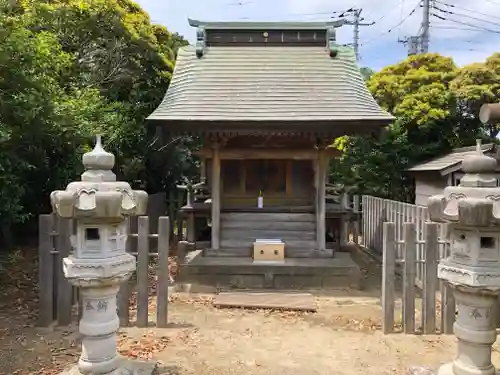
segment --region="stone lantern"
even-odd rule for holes
[[[454,333],[458,340],[458,351],[456,359],[451,363],[443,365],[438,372],[443,375],[494,375],[495,370],[491,360],[492,345],[496,339],[496,320],[495,315],[497,298],[500,293],[500,191],[494,174],[497,166],[496,159],[483,154],[478,140],[476,153],[465,158],[462,163],[462,169],[465,173],[459,186],[452,186],[445,188],[444,195],[430,197],[428,206],[430,217],[433,221],[450,223],[451,247],[451,255],[438,264],[438,277],[447,282],[451,287],[455,296],[458,313],[454,326]]]
[[[118,356],[116,342],[116,333],[119,327],[116,299],[120,284],[128,279],[136,268],[136,261],[133,255],[126,253],[125,246],[127,239],[126,217],[130,215],[140,215],[145,213],[147,202],[147,192],[132,190],[127,182],[116,181],[116,176],[112,171],[115,161],[114,155],[105,151],[102,147],[100,135],[93,150],[83,155],[83,162],[85,169],[80,181],[70,183],[64,191],[53,191],[50,196],[53,209],[60,217],[75,219],[76,225],[75,235],[70,236],[73,250],[70,256],[63,260],[64,273],[70,283],[79,287],[83,302],[83,311],[79,326],[79,330],[82,335],[82,352],[77,366],[68,371],[72,374],[132,374],[137,372],[148,373],[145,366]]]

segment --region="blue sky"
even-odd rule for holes
[[[375,21],[374,26],[361,27],[361,58],[360,65],[378,69],[390,64],[396,63],[406,57],[406,47],[397,40],[418,33],[422,16],[422,9],[419,5],[419,0],[230,0],[135,0],[151,15],[151,20],[183,35],[192,42],[195,36],[195,30],[188,25],[187,17],[208,21],[267,20],[329,20],[332,15],[352,7],[362,7],[365,22]],[[482,61],[492,53],[500,50],[500,0],[433,0],[436,8],[432,13],[449,19],[443,20],[431,17],[431,38],[430,50],[452,57],[459,66],[474,62]],[[337,38],[340,43],[352,43],[352,26],[344,26],[337,32]],[[443,11],[453,12],[455,14],[443,13]],[[414,10],[413,14],[408,16]]]

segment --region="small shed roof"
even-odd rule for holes
[[[469,155],[474,155],[476,152],[476,146],[457,148],[448,154],[431,160],[426,162],[420,163],[408,169],[409,172],[438,172],[442,175],[446,175],[460,169],[461,168],[461,164],[464,158]],[[491,143],[489,144],[483,144],[481,147],[484,152],[490,152],[495,150],[495,144]]]

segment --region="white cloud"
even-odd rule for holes
[[[500,51],[500,3],[486,0],[478,0],[473,2],[469,0],[435,0],[435,6],[445,11],[450,11],[456,14],[451,15],[435,9],[431,12],[449,19],[441,20],[435,17],[431,17],[430,50],[452,56],[458,65],[462,65],[482,60],[496,51]],[[339,0],[335,2],[328,0],[287,0],[290,13],[301,14],[323,13],[346,10],[351,7],[359,7],[363,9],[362,15],[367,22],[376,21],[376,25],[360,28],[362,49],[375,49],[383,51],[390,46],[394,48],[398,38],[403,38],[417,34],[421,23],[423,10],[419,0],[388,0],[377,2],[370,0]],[[338,33],[338,40],[346,43],[352,41],[352,31],[350,27],[342,27]],[[497,33],[468,30],[473,28],[466,24],[497,31]],[[400,26],[396,26],[415,8],[414,14],[406,19]],[[448,20],[453,19],[465,24],[457,23]],[[446,4],[454,5],[454,7],[447,6]]]

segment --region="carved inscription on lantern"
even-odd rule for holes
[[[87,311],[106,312],[108,308],[108,301],[106,300],[101,300],[95,301],[87,300],[85,307],[86,312]]]
[[[461,325],[467,327],[474,327],[477,329],[487,329],[491,323],[490,319],[492,312],[491,308],[472,306],[460,304],[457,304],[458,312],[459,310],[457,322]]]

